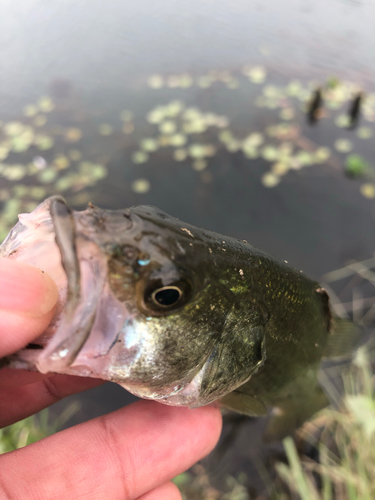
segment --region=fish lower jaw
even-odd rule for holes
[[[136,396],[145,399],[155,400],[163,404],[173,406],[196,407],[201,406],[199,399],[203,372],[199,372],[194,378],[193,380],[185,384],[182,383],[161,389],[157,389],[143,385],[132,384],[127,381],[122,383],[118,382],[122,387]]]

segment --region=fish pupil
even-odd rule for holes
[[[169,307],[175,305],[180,299],[182,295],[181,290],[176,287],[164,287],[154,292],[153,297],[154,302],[161,306],[165,307]]]

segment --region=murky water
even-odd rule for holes
[[[157,2],[62,2],[51,4],[38,0],[24,0],[16,5],[10,0],[2,0],[0,20],[0,228],[4,236],[19,211],[30,210],[50,193],[63,193],[74,207],[81,208],[89,201],[107,208],[121,208],[136,204],[153,204],[187,222],[246,240],[286,260],[315,279],[353,259],[372,257],[375,246],[374,220],[375,216],[375,29],[375,4],[370,1],[333,0],[272,2],[226,1]],[[121,388],[109,384],[81,396],[82,410],[75,420],[87,419],[122,406],[132,398]],[[258,445],[250,423],[243,432],[248,436],[230,459],[231,467],[244,467]],[[320,118],[313,126],[306,123],[306,103],[318,87],[322,90],[324,104]],[[364,91],[359,122],[355,128],[347,128],[347,111],[359,91]],[[343,172],[359,160],[363,175],[351,180]]]

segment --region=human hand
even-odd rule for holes
[[[170,480],[207,454],[216,445],[221,429],[221,417],[218,408],[206,407],[192,410],[165,406],[152,401],[139,401],[115,412],[60,432],[24,448],[0,456],[0,499],[15,498],[33,500],[86,499],[139,500],[176,500],[181,499],[178,489]],[[41,334],[52,318],[57,298],[56,285],[48,275],[23,263],[0,258],[0,359],[26,345]],[[102,384],[101,380],[61,375],[48,375],[4,368],[0,372],[0,428],[22,419],[69,395]]]

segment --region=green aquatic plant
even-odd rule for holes
[[[346,393],[340,410],[329,410],[324,412],[325,424],[320,431],[319,441],[312,435],[307,435],[304,439],[310,439],[319,450],[319,463],[302,457],[297,452],[296,446],[291,437],[284,440],[284,445],[289,464],[279,463],[276,467],[279,474],[289,491],[288,496],[284,493],[275,498],[282,500],[293,498],[304,500],[353,500],[357,499],[370,500],[375,498],[375,395],[372,370],[367,349],[362,347],[358,352],[351,370],[345,376]]]
[[[345,172],[348,177],[354,178],[358,178],[363,177],[370,173],[370,166],[368,162],[361,155],[355,154],[351,154],[346,157],[345,164],[344,169],[345,167]]]

